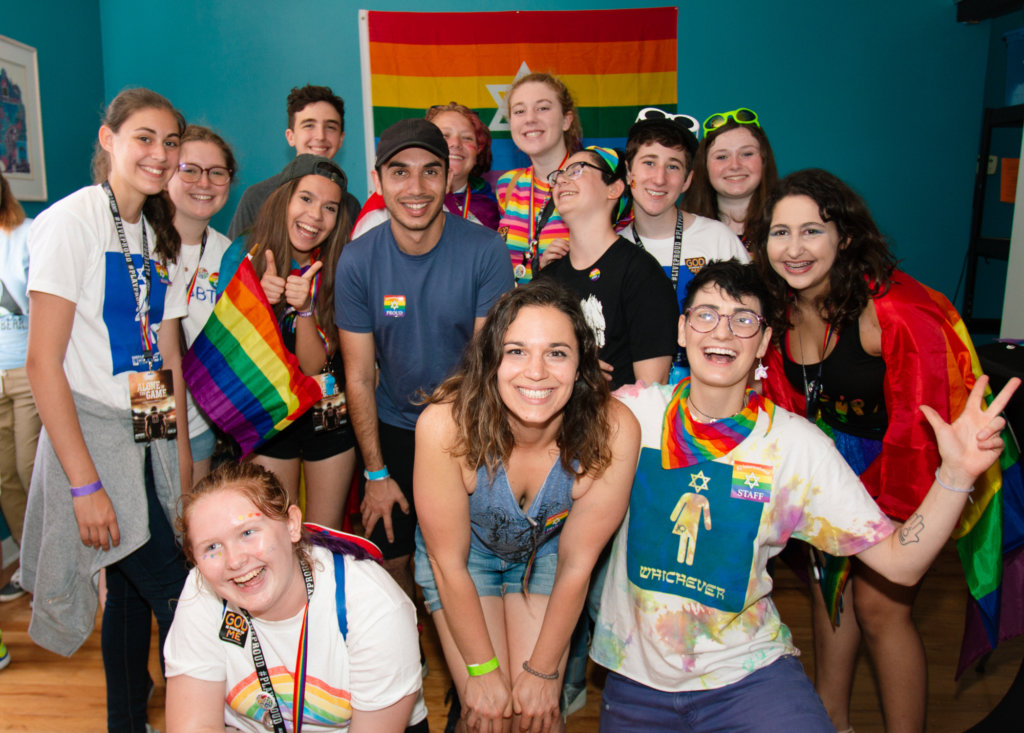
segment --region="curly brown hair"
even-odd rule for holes
[[[790,174],[780,181],[767,199],[761,216],[751,224],[750,238],[754,262],[769,291],[773,304],[769,321],[778,339],[792,326],[787,305],[795,295],[786,282],[772,267],[766,252],[774,209],[778,202],[789,196],[806,196],[816,203],[823,222],[835,224],[840,238],[840,244],[829,274],[828,290],[818,305],[822,319],[839,329],[855,324],[870,299],[886,294],[897,263],[862,198],[838,177],[821,169],[806,169]]]
[[[287,273],[291,267],[290,241],[287,228],[287,212],[289,203],[302,178],[296,178],[279,187],[269,196],[260,209],[248,240],[252,257],[252,264],[257,276],[261,279],[266,269],[266,261],[264,252],[268,249],[273,252],[278,273]],[[318,276],[320,280],[316,301],[312,306],[316,323],[324,332],[328,341],[328,351],[332,356],[338,349],[337,328],[334,321],[334,283],[337,264],[343,247],[349,240],[350,226],[347,209],[342,201],[339,206],[335,226],[319,247],[319,259],[323,264]],[[275,313],[280,319],[287,306],[283,300],[275,306]]]
[[[161,94],[145,88],[130,88],[122,91],[110,102],[100,123],[117,133],[126,120],[134,113],[146,109],[157,109],[169,111],[177,123],[179,136],[183,133],[186,127],[184,116]],[[155,252],[165,260],[176,261],[181,245],[180,236],[173,224],[174,207],[166,193],[146,196],[143,208],[143,214],[156,235]],[[92,164],[93,183],[106,181],[110,173],[110,160],[108,152],[102,148],[97,140],[94,149]]]
[[[524,307],[552,307],[569,317],[577,342],[579,355],[578,376],[568,402],[563,409],[557,443],[564,469],[579,476],[600,476],[611,461],[611,444],[608,406],[611,398],[608,386],[600,367],[594,333],[585,320],[577,297],[561,286],[549,280],[538,280],[508,292],[494,305],[481,328],[465,350],[458,373],[443,382],[426,401],[430,403],[451,403],[452,418],[460,431],[452,454],[465,459],[474,470],[486,465],[493,474],[499,463],[510,458],[515,441],[509,420],[509,413],[500,396],[497,381],[497,373],[505,352],[504,336]],[[580,461],[578,469],[572,465],[574,460]]]
[[[759,217],[767,197],[778,181],[778,172],[773,152],[766,133],[758,124],[741,124],[730,118],[724,125],[706,134],[699,144],[693,163],[693,176],[691,185],[684,196],[682,205],[685,210],[698,215],[713,219],[719,219],[718,195],[710,181],[707,162],[710,147],[718,136],[731,130],[742,128],[748,130],[758,143],[762,160],[762,175],[760,183],[749,200],[746,222],[750,222]]]

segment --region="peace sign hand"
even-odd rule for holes
[[[1003,448],[1003,442],[999,434],[1007,422],[1000,415],[1021,382],[1018,378],[1011,379],[986,409],[983,402],[984,391],[988,383],[988,377],[983,375],[977,380],[969,396],[963,412],[952,424],[947,424],[932,407],[924,405],[920,408],[934,431],[942,462],[943,481],[953,486],[966,489],[974,484],[975,479],[990,467],[998,458]]]
[[[322,262],[316,261],[301,275],[290,275],[285,282],[284,295],[287,304],[299,311],[308,311],[311,307],[311,293],[313,278],[322,267]]]
[[[271,305],[276,305],[280,302],[285,289],[285,280],[278,276],[276,264],[273,252],[265,249],[266,265],[265,272],[260,282],[262,288],[268,300]]]

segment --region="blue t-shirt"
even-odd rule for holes
[[[492,230],[445,213],[445,224],[438,245],[423,255],[410,255],[400,251],[387,221],[345,246],[340,257],[335,280],[335,322],[340,329],[357,333],[373,333],[381,377],[376,392],[378,418],[386,424],[412,430],[424,405],[412,404],[420,390],[429,393],[456,367],[466,344],[472,338],[475,318],[485,316],[496,300],[513,286],[513,276],[504,241]]]

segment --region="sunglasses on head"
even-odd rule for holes
[[[673,114],[654,107],[648,107],[641,110],[638,114],[635,122],[664,120],[668,120],[676,123],[686,128],[696,135],[699,129],[699,123],[697,119],[689,115],[683,114]]]
[[[704,122],[703,127],[705,133],[711,132],[723,126],[730,120],[732,120],[739,124],[754,125],[759,127],[758,116],[754,111],[747,108],[738,108],[738,109],[722,113],[715,114],[711,116]]]

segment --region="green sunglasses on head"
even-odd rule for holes
[[[711,116],[704,122],[703,127],[705,134],[715,130],[726,124],[730,119],[739,124],[751,124],[759,127],[758,116],[754,111],[747,108],[738,108],[738,109],[722,113],[715,114]]]

